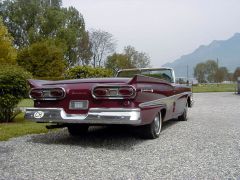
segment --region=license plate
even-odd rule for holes
[[[72,100],[71,102],[70,100],[69,109],[76,109],[83,110],[88,109],[88,104],[89,104],[87,100]]]

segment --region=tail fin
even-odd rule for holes
[[[45,84],[50,82],[52,81],[42,80],[38,80],[28,79],[28,82],[31,88],[35,88],[40,87]]]

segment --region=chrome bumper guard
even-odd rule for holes
[[[136,108],[132,109],[122,108],[90,108],[88,114],[68,114],[61,108],[27,108],[25,114],[25,119],[37,122],[63,123],[68,123],[89,124],[127,124],[132,125],[136,124],[136,125],[141,123],[140,114],[140,109]]]

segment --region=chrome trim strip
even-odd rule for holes
[[[184,93],[177,94],[172,96],[166,97],[159,99],[151,101],[146,102],[139,104],[139,107],[142,108],[152,107],[159,106],[166,106],[166,101],[173,100],[174,100],[181,97],[182,96],[189,94],[189,92],[182,92]]]
[[[170,99],[168,98],[161,98],[163,99],[159,99],[152,101],[146,102],[139,104],[139,107],[142,108],[154,107],[159,106],[165,106],[164,100]]]
[[[141,92],[149,92],[153,93],[153,89],[141,89]]]
[[[25,117],[27,120],[31,120],[37,122],[42,122],[69,123],[90,124],[132,124],[132,125],[136,124],[136,125],[141,123],[140,113],[140,109],[138,108],[126,109],[128,108],[90,108],[88,114],[67,114],[64,110],[63,108],[28,108],[25,113]],[[35,118],[35,114],[39,112],[44,113],[43,117],[39,118]]]

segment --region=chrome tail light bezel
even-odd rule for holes
[[[92,92],[92,96],[96,99],[131,99],[135,98],[136,94],[136,88],[134,86],[130,85],[99,85],[94,87],[93,86]],[[131,89],[132,93],[128,95],[119,94],[119,90],[121,89]],[[99,96],[95,94],[95,90],[97,89],[102,89],[107,91],[106,95],[103,95]],[[113,94],[115,91],[116,93],[115,95],[111,94],[111,90]]]
[[[60,100],[65,98],[66,94],[66,92],[64,88],[60,87],[55,87],[53,88],[32,88],[29,93],[29,97],[34,100]],[[51,89],[52,91],[55,90],[61,90],[62,94],[63,95],[57,96],[52,96],[51,93]],[[43,94],[42,95],[41,97],[34,97],[30,94],[34,91],[40,91],[38,92]]]

